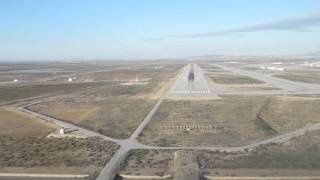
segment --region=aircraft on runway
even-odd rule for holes
[[[193,64],[191,64],[190,73],[189,71],[188,80],[190,81],[194,81],[195,75],[194,77]]]

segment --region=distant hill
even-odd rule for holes
[[[320,57],[320,51],[316,51],[314,52],[308,53],[303,56],[312,57]]]
[[[212,54],[214,55],[209,55],[195,56],[187,58],[189,60],[195,60],[214,61],[235,61],[252,60],[256,61],[273,60],[280,60],[278,59],[285,60],[292,60],[292,58],[296,58],[295,56],[291,56],[269,55],[260,55],[262,56],[256,55],[216,55]]]

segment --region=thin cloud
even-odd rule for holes
[[[165,39],[166,38],[144,38],[139,40],[143,41],[161,41]]]
[[[233,34],[250,32],[267,31],[307,31],[311,29],[312,28],[319,27],[320,25],[320,13],[316,14],[314,14],[306,16],[290,18],[278,21],[255,25],[238,28],[230,29],[219,31],[200,33],[181,35],[168,36],[170,37],[168,38],[190,38],[201,37],[222,36],[233,35]]]

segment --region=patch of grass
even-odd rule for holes
[[[40,120],[21,112],[12,109],[8,109],[0,108],[0,136],[13,136],[18,137],[35,136],[44,137],[48,134],[53,131],[55,127],[54,126],[47,123],[41,122]]]
[[[318,73],[289,73],[285,74],[275,75],[273,76],[277,77],[293,81],[309,83],[319,84],[320,82],[320,74]]]
[[[128,156],[129,160],[131,156],[132,157],[136,158],[137,161],[140,161],[144,159],[149,152],[149,150],[143,149],[137,149],[139,150],[134,150],[129,152]]]
[[[215,83],[220,84],[261,84],[265,82],[263,82],[258,80],[250,77],[241,75],[226,74],[223,74],[219,75],[211,75],[210,77]]]
[[[278,134],[276,130],[275,130],[271,127],[270,126],[267,122],[258,115],[255,121],[254,121],[258,129],[263,130],[261,131],[265,132],[266,135],[269,136]]]

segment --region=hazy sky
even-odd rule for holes
[[[172,0],[0,0],[0,60],[49,60],[88,59],[163,58],[180,57],[213,54],[221,54],[280,55],[302,54],[320,50],[320,0]]]

